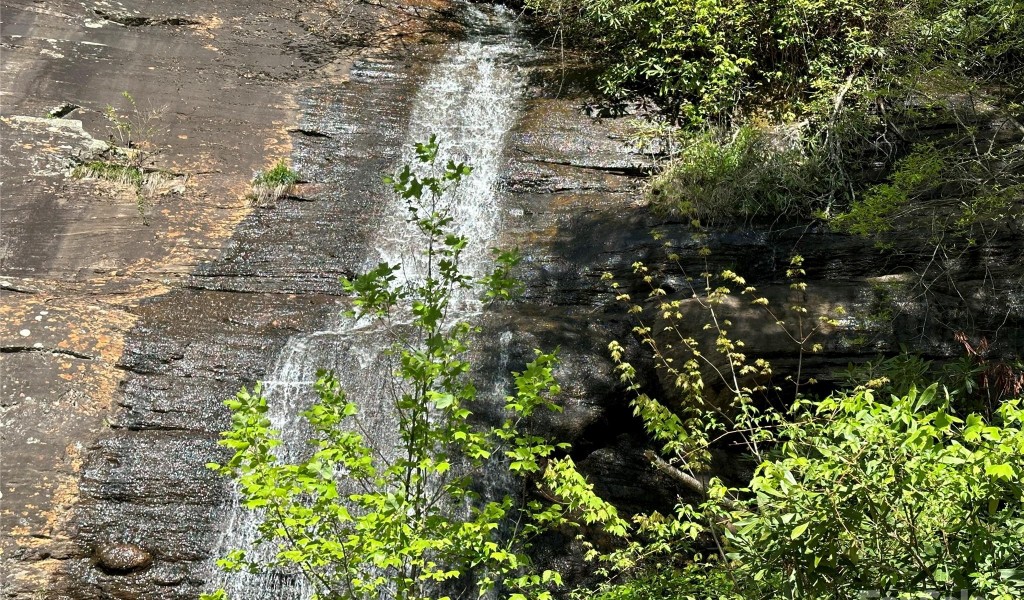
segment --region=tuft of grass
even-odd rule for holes
[[[257,205],[262,205],[275,200],[286,194],[300,179],[298,173],[290,168],[282,158],[271,169],[258,173],[253,179],[250,197],[253,203]]]
[[[141,168],[112,162],[97,160],[75,167],[72,173],[75,178],[98,179],[138,188],[143,186],[145,175]]]
[[[187,177],[177,177],[162,171],[146,171],[139,167],[112,161],[96,160],[75,167],[71,173],[73,177],[81,179],[92,179],[105,181],[128,188],[135,194],[137,209],[144,225],[149,225],[148,212],[152,198],[169,194],[180,194],[184,192]]]
[[[269,170],[257,174],[253,181],[253,186],[261,186],[271,187],[284,186],[288,187],[298,183],[299,179],[298,173],[291,169],[283,159],[277,163]]]

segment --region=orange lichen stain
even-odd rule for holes
[[[214,39],[216,31],[222,27],[223,21],[220,17],[214,16],[208,16],[200,19],[198,23],[195,23],[188,26],[195,33],[209,39]],[[204,47],[210,46],[210,44],[206,44]]]
[[[116,272],[93,275],[86,283],[33,279],[33,285],[41,291],[35,294],[3,294],[0,298],[0,336],[5,343],[34,344],[80,353],[92,360],[75,359],[62,355],[36,354],[64,387],[73,387],[75,393],[61,398],[57,407],[73,416],[63,425],[54,425],[52,436],[58,446],[68,442],[63,459],[38,467],[54,475],[49,480],[37,479],[32,486],[40,499],[32,506],[5,506],[9,514],[42,515],[49,539],[32,537],[38,533],[26,530],[15,534],[17,544],[66,543],[67,520],[80,496],[79,481],[86,437],[100,428],[117,403],[125,371],[115,368],[124,351],[126,337],[137,324],[138,316],[133,312],[143,300],[169,292],[171,278],[191,272],[199,262],[210,258],[223,241],[229,238],[252,209],[246,197],[251,187],[251,173],[230,173],[221,158],[200,153],[189,153],[188,166],[177,170],[199,173],[180,196],[175,196],[173,209],[157,206],[153,213],[161,215],[159,224],[153,223],[159,246],[145,258],[116,261]],[[283,105],[293,118],[275,120],[272,126],[260,125],[253,138],[266,140],[268,165],[290,156],[292,149],[287,127],[297,121],[298,107],[290,92]],[[15,576],[20,580],[41,583],[38,590],[62,561],[46,559],[33,562]],[[195,32],[212,40],[223,21],[214,17],[192,27]],[[89,185],[92,190],[112,201],[116,188]],[[43,322],[33,320],[40,310],[48,310]],[[188,231],[189,243],[175,242],[184,237]],[[31,336],[21,336],[22,329],[31,329]],[[135,202],[134,194],[123,202]]]

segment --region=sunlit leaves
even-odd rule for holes
[[[815,412],[784,427],[780,455],[761,465],[750,487],[756,497],[731,538],[752,578],[763,568],[782,573],[784,594],[810,598],[844,597],[864,589],[891,589],[909,591],[908,581],[916,588],[954,593],[961,589],[985,591],[998,597],[1013,587],[1013,580],[982,575],[978,567],[1003,570],[1016,563],[1024,549],[1024,487],[1020,475],[1024,457],[1016,451],[1024,442],[1020,410],[1008,403],[992,423],[976,413],[961,419],[950,412],[946,395],[935,385],[884,401],[867,391],[834,396],[822,401]]]
[[[530,573],[524,553],[530,535],[556,515],[558,524],[572,521],[575,516],[530,503],[519,507],[509,498],[480,499],[475,482],[484,468],[507,468],[514,473],[553,476],[550,487],[578,509],[580,519],[622,529],[609,505],[603,504],[569,462],[552,468],[552,455],[564,448],[529,432],[525,420],[539,410],[561,410],[553,399],[561,390],[554,377],[557,355],[540,352],[513,376],[514,390],[505,400],[508,419],[498,427],[485,427],[472,417],[477,391],[470,378],[471,366],[467,359],[474,327],[450,314],[449,304],[456,289],[474,288],[488,301],[511,299],[522,287],[512,273],[520,258],[514,251],[495,251],[495,270],[475,282],[459,266],[470,239],[454,233],[446,193],[472,172],[469,166],[452,161],[435,171],[439,148],[435,138],[415,146],[416,160],[427,172],[406,165],[385,180],[406,203],[408,220],[419,231],[428,268],[421,281],[399,282],[402,265],[384,263],[362,275],[341,281],[344,291],[352,297],[352,317],[376,320],[395,341],[390,353],[396,367],[391,380],[377,391],[397,416],[398,448],[384,448],[379,440],[364,434],[358,422],[359,408],[332,372],[317,373],[316,401],[301,414],[310,428],[309,448],[290,461],[278,455],[280,440],[267,415],[267,401],[259,385],[251,392],[244,389],[225,403],[232,412],[232,425],[220,442],[234,454],[226,464],[210,466],[236,480],[242,505],[259,515],[257,543],[275,550],[268,564],[253,563],[241,549],[221,560],[222,568],[258,571],[280,567],[303,572],[322,598],[420,600],[468,585],[482,595],[500,583],[525,598],[551,598],[550,588],[562,583],[557,572]],[[505,523],[518,525],[507,535]],[[437,587],[459,581],[459,587]],[[207,597],[222,600],[222,592]]]

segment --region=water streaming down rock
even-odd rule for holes
[[[471,163],[475,171],[449,196],[456,232],[470,238],[461,266],[466,274],[477,278],[485,273],[488,254],[500,226],[502,211],[498,187],[506,133],[514,123],[521,82],[515,65],[527,48],[515,35],[512,15],[500,9],[468,6],[470,40],[453,45],[418,92],[410,119],[406,146],[435,134],[441,146],[439,163],[450,159]],[[358,425],[362,433],[380,447],[395,447],[398,441],[395,417],[391,413],[386,390],[393,368],[385,351],[391,342],[386,332],[367,322],[356,322],[339,317],[324,331],[293,337],[278,357],[265,388],[272,425],[283,433],[278,455],[285,460],[295,460],[303,450],[306,434],[300,414],[313,399],[312,387],[318,369],[328,368],[336,371],[349,395],[360,407]],[[374,248],[368,250],[366,270],[381,262],[402,263],[406,282],[420,278],[420,240],[413,226],[406,222],[406,210],[399,200],[381,188],[381,199],[392,204],[385,213]],[[312,592],[299,575],[282,573],[256,574],[218,574],[214,587],[223,587],[234,600],[304,600]],[[249,548],[255,537],[256,520],[253,514],[239,506],[235,496],[215,555],[220,556],[233,548]],[[472,294],[462,292],[452,300],[456,319],[471,319],[480,304]],[[272,549],[263,548],[251,556],[267,558]],[[412,164],[415,155],[408,149],[402,162]]]

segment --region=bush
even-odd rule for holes
[[[801,373],[802,356],[822,350],[813,338],[840,324],[827,316],[813,318],[805,306],[802,260],[795,256],[787,273],[793,293],[787,306],[774,307],[733,271],[692,279],[680,274],[692,287],[673,296],[653,283],[658,277],[638,262],[636,272],[649,288],[650,312],[623,292],[619,295],[639,321],[635,331],[661,371],[662,391],[674,395],[663,402],[644,392],[619,343],[609,345],[622,380],[637,394],[631,404],[652,439],[647,455],[653,466],[679,483],[682,496],[699,500],[679,503],[673,515],[645,514],[634,516],[637,532],[632,544],[605,556],[614,581],[599,589],[604,598],[639,600],[651,598],[787,598],[817,600],[865,597],[958,597],[963,589],[974,596],[1007,600],[1024,595],[1024,574],[1018,558],[1024,553],[1024,401],[1006,399],[978,414],[956,407],[953,396],[933,384],[921,392],[913,386],[885,400],[863,387],[839,391],[821,401],[808,398],[800,386],[814,383]],[[737,302],[745,297],[793,341],[798,362],[794,373],[778,373],[732,335]],[[755,461],[754,475],[725,484],[709,473],[713,453],[728,453],[731,462]],[[1002,364],[979,364],[967,375],[976,381],[984,371],[1001,378],[1000,390],[1020,391],[1020,377]],[[927,371],[926,362],[901,360],[888,374],[915,381]]]
[[[779,439],[783,444],[771,460],[761,465],[750,486],[753,499],[736,515],[735,532],[726,532],[743,576],[756,588],[760,581],[775,578],[782,598],[852,598],[871,590],[882,595],[933,592],[955,597],[963,590],[990,598],[1017,598],[1024,593],[1024,574],[1018,558],[1024,553],[1024,412],[1019,401],[1005,402],[991,420],[977,414],[958,415],[951,411],[949,396],[933,385],[921,392],[914,390],[885,402],[868,391],[840,394],[824,400],[807,415],[782,428]]]
[[[608,66],[602,81],[604,91],[610,94],[636,94],[656,98],[674,122],[692,124],[724,123],[738,113],[766,110],[778,114],[792,112],[805,103],[832,96],[849,76],[859,72],[879,52],[879,26],[870,20],[886,21],[893,12],[894,4],[886,0],[853,2],[799,0],[795,2],[716,0],[608,0],[576,3],[574,11],[566,10],[560,1],[531,0],[528,5],[546,14],[587,22],[596,47],[607,47]]]
[[[647,97],[655,99],[673,123],[689,125],[727,124],[765,114],[788,120],[803,113],[827,120],[848,101],[874,101],[879,96],[901,96],[940,64],[962,75],[1020,80],[1020,62],[1024,45],[1024,10],[1018,0],[942,0],[920,3],[897,0],[601,0],[527,0],[526,4],[566,41],[591,48],[606,67],[601,83],[603,91],[611,97]]]
[[[685,215],[706,224],[725,219],[748,219],[776,215],[805,216],[810,214],[822,193],[817,187],[816,162],[804,154],[799,146],[768,131],[750,126],[742,126],[730,138],[718,129],[694,136],[684,144],[679,154],[654,179],[648,192],[649,199],[656,208]]]

